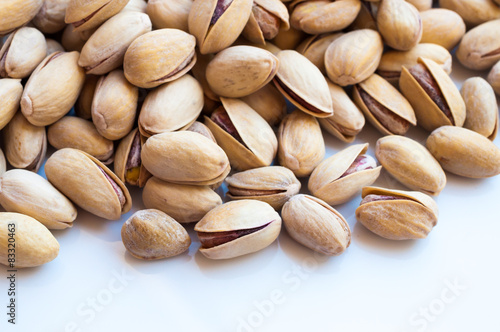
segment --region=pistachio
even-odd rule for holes
[[[23,90],[23,87],[20,79],[0,79],[0,100],[2,101],[0,104],[0,129],[4,128],[10,121],[14,116],[19,108],[21,98]]]
[[[5,156],[2,150],[0,148],[0,176],[4,174],[6,172],[7,168],[7,166]]]
[[[97,84],[99,80],[100,76],[90,75],[86,75],[85,81],[80,94],[75,105],[74,106],[76,115],[82,118],[87,120],[92,118],[92,103]]]
[[[155,29],[172,28],[182,30],[188,33],[188,18],[190,10],[193,4],[193,0],[150,0],[147,4],[146,12],[150,18]]]
[[[44,127],[35,126],[28,122],[21,112],[17,112],[11,120],[2,131],[5,151],[5,154],[9,162],[13,167],[25,169],[37,172],[44,160],[47,146],[47,141],[45,129]]]
[[[393,190],[374,187],[364,187],[362,193],[363,199],[356,211],[356,219],[372,232],[384,238],[392,240],[399,240],[418,239],[425,238],[437,223],[438,217],[438,207],[434,200],[428,196],[419,192]]]
[[[490,83],[497,95],[500,95],[500,60],[496,65],[495,64],[489,73],[487,79],[489,83]]]
[[[206,77],[206,69],[208,65],[212,60],[215,56],[212,54],[202,54],[197,50],[197,60],[195,64],[192,69],[192,74],[198,81],[201,85],[205,96],[204,98],[210,101],[219,102],[221,98],[211,89]]]
[[[354,99],[356,103],[375,128],[385,135],[404,135],[409,129],[411,125],[415,126],[417,122],[414,111],[410,104],[404,96],[386,80],[376,74],[374,74],[366,80],[354,86]]]
[[[21,110],[28,121],[34,125],[39,126],[50,125],[58,120],[68,113],[75,103],[84,84],[85,76],[83,69],[77,65],[77,61],[79,56],[78,52],[63,53],[59,52],[47,56],[38,66],[32,74],[25,86],[21,101]]]
[[[406,1],[414,6],[421,12],[426,11],[431,9],[433,4],[433,0],[406,0]]]
[[[321,200],[312,196],[300,194],[293,197],[283,206],[282,215],[284,224],[289,235],[295,240],[305,246],[317,252],[330,256],[342,254],[350,244],[351,240],[351,231],[344,217],[337,211]]]
[[[351,30],[371,29],[372,30],[377,31],[376,17],[376,13],[378,9],[380,2],[361,1],[361,9],[356,18],[349,28]]]
[[[460,41],[466,31],[466,27],[464,21],[456,12],[446,9],[437,8],[435,9],[431,9],[420,13],[422,21],[423,29],[421,43],[431,43],[440,45],[451,51]]]
[[[255,252],[263,249],[275,241],[279,234],[281,227],[281,219],[279,215],[269,204],[255,200],[240,200],[226,203],[218,206],[206,214],[195,226],[195,230],[201,243],[200,252],[209,259],[227,259],[236,257]]]
[[[344,34],[340,33],[333,33],[335,34],[318,35],[312,36],[303,41],[297,48],[297,52],[301,53],[303,55],[313,63],[322,73],[322,74],[326,75],[325,62],[325,54],[328,47],[331,43],[338,38]]]
[[[140,259],[149,260],[161,259],[176,256],[188,250],[191,240],[186,230],[173,218],[161,211],[153,209],[136,211],[123,225],[121,231],[122,242],[129,253],[133,256]]]
[[[59,244],[48,229],[34,218],[18,213],[0,212],[0,263],[11,268],[20,268],[40,266],[55,259],[59,252]],[[15,245],[15,263],[8,259],[13,257],[8,255],[9,251],[8,240],[13,232],[14,233]]]
[[[44,0],[17,0],[13,1],[1,1],[0,6],[0,36],[5,35],[22,26],[26,24],[34,18],[37,13],[38,13],[44,2]]]
[[[280,62],[280,67],[273,81],[278,90],[294,105],[301,110],[316,117],[327,117],[333,115],[332,104],[328,89],[328,84],[318,68],[305,57],[296,51],[290,50],[278,52],[277,56]]]
[[[77,205],[83,209],[99,217],[112,220],[116,220],[120,218],[121,214],[128,212],[133,204],[128,190],[118,177],[103,164],[93,157],[82,151],[70,148],[66,148],[58,150],[49,157],[45,165],[45,173],[49,182]]]
[[[312,194],[321,199],[330,205],[337,205],[345,203],[355,196],[363,187],[373,184],[380,174],[381,166],[377,167],[377,163],[375,159],[369,155],[365,154],[368,148],[368,143],[352,145],[345,149],[324,160],[316,167],[312,173],[308,183],[308,187]]]
[[[500,8],[491,0],[439,0],[439,6],[443,8],[451,10],[457,13],[461,16],[468,27],[473,27],[492,20],[500,18]]]
[[[181,77],[191,69],[196,61],[195,46],[195,38],[192,36],[180,30],[174,29],[160,29],[142,35],[135,39],[130,45],[125,54],[124,61],[124,67],[125,75],[130,82],[135,85],[144,88],[152,88]],[[175,48],[169,46],[176,45]]]
[[[122,10],[128,2],[128,0],[97,0],[93,1],[83,0],[70,0],[65,15],[65,23],[73,25],[75,31],[83,31],[98,27],[101,24]]]
[[[221,197],[208,186],[199,186],[176,184],[163,181],[153,176],[147,181],[142,194],[143,201],[146,208],[153,208],[164,212],[171,216],[180,223],[185,223],[196,222],[202,219],[208,212],[222,203]]]
[[[253,93],[241,98],[241,100],[248,104],[253,109],[272,126],[278,124],[286,114],[286,101],[282,94],[275,88],[273,84],[270,83]]]
[[[195,121],[185,130],[190,131],[198,133],[208,138],[214,142],[215,144],[216,142],[216,140],[211,131],[207,126],[200,122],[196,121]]]
[[[223,50],[234,43],[243,30],[251,14],[253,1],[251,0],[195,0],[192,5],[189,15],[188,20],[189,33],[196,37],[197,44],[202,54],[215,53]]]
[[[278,35],[271,41],[275,46],[281,50],[294,49],[299,45],[306,36],[306,35],[303,31],[295,29],[296,28],[291,27],[288,29],[282,26],[279,30]]]
[[[328,77],[335,83],[341,86],[352,85],[363,81],[373,74],[379,65],[383,50],[383,44],[382,39],[378,32],[368,29],[363,29],[346,33],[332,42],[325,53],[325,65]]]
[[[115,70],[100,78],[97,84],[93,99],[91,112],[93,121],[98,132],[104,137],[110,140],[116,140],[122,138],[128,134],[132,128],[135,122],[138,99],[138,88],[129,83],[121,70]]]
[[[146,139],[142,136],[141,136],[137,128],[129,133],[126,137],[121,140],[116,151],[114,166],[114,171],[117,176],[122,182],[141,187],[143,187],[148,179],[151,175],[142,164],[141,159],[141,151]]]
[[[59,42],[49,38],[46,38],[46,41],[47,51],[46,55],[49,55],[55,52],[63,52],[65,51],[64,48]]]
[[[63,29],[66,25],[65,21],[65,14],[70,0],[45,0],[41,8],[34,18],[33,18],[32,22],[38,29],[44,33],[48,34],[52,34],[58,32]]]
[[[393,135],[380,138],[376,144],[376,156],[381,165],[397,180],[412,190],[417,190],[436,197],[446,185],[446,176],[442,168],[430,152],[423,146],[417,142],[404,136]]]
[[[248,199],[253,199],[265,202],[269,204],[276,210],[280,210],[284,203],[299,192],[301,185],[291,170],[284,167],[278,166],[269,166],[265,167],[257,168],[234,174],[225,179],[228,185],[228,197],[235,200]]]
[[[463,37],[456,52],[456,55],[458,59],[465,67],[476,70],[483,70],[491,68],[494,64],[500,60],[500,19],[495,20],[484,23],[468,31]],[[498,9],[500,12],[500,7]]]
[[[398,50],[405,51],[409,50],[419,43],[422,36],[422,22],[418,11],[414,6],[403,0],[382,0],[377,13],[377,24],[378,30],[382,36],[386,44],[391,47]]]
[[[112,156],[114,151],[113,142],[105,138],[100,135],[92,122],[79,118],[71,116],[65,116],[49,127],[47,133],[49,143],[56,149],[72,148],[81,150],[93,156],[105,164],[110,164],[113,160]]]
[[[418,124],[428,131],[431,131],[443,125],[449,125],[462,126],[465,120],[466,111],[464,102],[460,95],[459,91],[452,80],[440,66],[435,62],[429,59],[419,58],[418,64],[408,69],[404,66],[399,82],[401,91],[411,104],[415,112]]]
[[[254,43],[263,45],[266,44],[266,40],[270,40],[276,37],[279,31],[280,26],[283,26],[285,30],[289,28],[289,14],[286,6],[279,0],[254,0],[251,13],[247,23],[242,33],[245,38]]]
[[[85,44],[85,42],[89,39],[80,32],[74,31],[72,25],[67,25],[63,32],[61,39],[61,43],[65,50],[70,51],[75,51],[80,52]]]
[[[16,212],[24,214],[34,218],[50,229],[64,229],[72,226],[77,216],[77,211],[71,202],[45,179],[36,173],[25,170],[17,169],[6,171],[0,178],[0,203],[4,209],[9,212]]]
[[[429,150],[445,170],[458,175],[471,178],[483,178],[495,176],[500,174],[500,150],[495,144],[485,137],[471,130],[464,128],[449,126],[443,126],[433,131],[427,139],[426,145]]]
[[[146,13],[147,9],[147,4],[146,0],[129,0],[125,7],[120,11],[120,13],[128,11],[133,11],[142,13]]]

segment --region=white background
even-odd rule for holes
[[[500,307],[499,235],[500,177],[481,180],[466,179],[447,173],[448,184],[437,199],[440,210],[439,223],[425,240],[399,242],[386,240],[371,233],[355,221],[354,212],[361,199],[357,197],[349,203],[336,207],[346,218],[352,230],[352,243],[345,253],[338,257],[327,257],[316,254],[292,240],[284,230],[271,246],[257,253],[226,261],[211,261],[197,252],[199,244],[192,225],[186,226],[193,241],[189,251],[175,258],[156,261],[140,261],[127,254],[121,242],[120,232],[123,222],[135,211],[143,208],[139,189],[130,189],[134,202],[133,210],[117,221],[106,221],[81,210],[73,228],[54,232],[60,244],[60,255],[53,261],[41,267],[21,270],[17,273],[17,323],[14,327],[7,323],[7,274],[5,266],[0,266],[0,331],[299,331],[499,331],[498,314]],[[368,123],[355,143],[369,142],[371,156],[376,141],[381,135]],[[326,133],[327,157],[347,146]],[[475,74],[464,70],[455,60],[453,77],[460,88],[463,79]],[[383,171],[376,185],[405,189]],[[412,129],[407,135],[423,143],[427,134],[419,129]],[[500,137],[494,141],[500,147]]]

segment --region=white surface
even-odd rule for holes
[[[193,242],[189,251],[175,258],[151,262],[137,260],[126,253],[121,241],[120,232],[123,223],[135,210],[143,208],[139,190],[131,189],[134,202],[133,210],[118,221],[105,221],[81,210],[73,228],[54,232],[61,246],[59,256],[52,262],[38,268],[20,270],[17,275],[17,323],[15,327],[7,323],[7,296],[6,267],[0,266],[0,331],[288,331],[498,331],[498,309],[500,270],[498,262],[500,225],[498,212],[500,200],[500,176],[483,180],[471,180],[447,173],[448,184],[437,200],[440,210],[439,223],[425,240],[396,242],[378,237],[356,223],[354,212],[360,201],[360,197],[337,208],[347,219],[352,231],[352,243],[344,254],[338,257],[323,257],[293,241],[284,230],[277,241],[261,252],[226,261],[210,261],[197,252],[199,244],[192,225],[187,227]],[[369,142],[372,156],[375,142],[381,135],[368,124],[355,142]],[[347,146],[326,133],[327,157]],[[384,171],[375,185],[404,189]],[[471,74],[455,63],[453,76],[459,86]],[[425,132],[413,128],[408,135],[424,143]],[[125,275],[126,279],[120,279],[116,275]]]

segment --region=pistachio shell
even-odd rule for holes
[[[399,199],[379,200],[361,204],[356,210],[356,219],[371,231],[380,236],[392,240],[401,240],[425,238],[432,229],[437,224],[438,214],[437,204],[428,196],[419,192],[415,192],[395,190],[373,187],[364,187],[362,194],[363,199],[369,195],[378,195],[401,198]]]
[[[0,36],[5,35],[11,32],[17,28],[22,26],[26,24],[34,18],[37,13],[38,13],[44,2],[44,0],[17,0],[13,1],[0,1]]]
[[[64,229],[72,226],[77,216],[77,211],[71,202],[45,179],[41,176],[33,172],[19,169],[13,169],[3,174],[0,178],[0,203],[4,209],[10,212],[18,212],[30,216],[34,218],[50,229]]]
[[[150,0],[147,4],[146,12],[150,18],[155,29],[170,28],[179,29],[188,32],[188,16],[193,3],[193,0]]]
[[[273,39],[278,34],[280,26],[283,26],[285,30],[289,28],[289,15],[287,7],[279,0],[254,0],[251,13],[247,23],[242,33],[243,36],[250,41],[257,44],[265,45],[267,40]]]
[[[263,249],[275,241],[279,234],[281,227],[281,219],[277,212],[268,204],[257,200],[240,200],[226,203],[216,207],[206,214],[195,226],[195,231],[200,232],[213,233],[242,230],[265,226],[265,227],[250,234],[245,235],[228,242],[209,248],[200,247],[200,252],[208,258],[215,259],[227,259],[255,252]]]
[[[4,174],[6,171],[7,169],[6,160],[3,152],[0,148],[0,176]]]
[[[214,142],[215,144],[216,142],[216,140],[211,131],[207,126],[202,123],[198,121],[196,121],[192,123],[186,130],[198,133],[208,138]]]
[[[303,31],[295,29],[296,28],[290,27],[288,30],[284,27],[280,27],[278,34],[272,41],[273,44],[281,50],[294,49],[298,46],[307,35]]]
[[[316,117],[327,117],[333,114],[331,98],[328,89],[328,84],[318,68],[305,57],[296,51],[290,50],[278,52],[277,56],[280,62],[280,67],[273,81],[279,91],[293,104],[301,110]]]
[[[43,225],[35,219],[31,217],[17,213],[0,212],[0,263],[11,268],[21,268],[38,266],[49,262],[55,259],[59,252],[59,244],[49,230]],[[9,229],[15,229],[15,240],[16,247],[15,254],[15,261],[12,266],[8,259],[8,247]],[[14,227],[8,226],[14,224]]]
[[[241,98],[241,100],[248,104],[253,109],[272,126],[278,124],[286,114],[286,101],[282,94],[275,88],[273,84],[269,83],[257,91],[247,96]]]
[[[403,51],[409,50],[419,43],[422,36],[422,22],[418,11],[414,6],[403,0],[386,0],[382,1],[377,13],[377,27],[384,40],[387,45],[395,49]]]
[[[75,51],[80,52],[82,49],[85,43],[88,39],[80,32],[74,31],[72,25],[67,25],[63,32],[61,39],[61,43],[64,48],[64,50],[71,51]]]
[[[166,182],[154,177],[147,181],[142,194],[143,201],[146,208],[153,208],[164,212],[171,216],[180,223],[196,222],[202,219],[208,212],[222,203],[221,197],[207,186],[199,186],[176,184]]]
[[[64,48],[59,42],[49,38],[46,38],[46,41],[47,51],[46,55],[49,55],[55,52],[63,52],[65,51]]]
[[[456,52],[456,55],[459,61],[466,67],[475,70],[483,70],[491,68],[494,64],[500,60],[500,19],[495,20],[484,23],[468,31],[463,37]]]
[[[108,19],[122,10],[128,2],[128,0],[95,0],[91,1],[85,0],[70,0],[66,11],[65,22],[73,25],[75,31],[83,31],[98,27],[100,25]]]
[[[431,9],[433,4],[433,0],[407,0],[405,1],[416,7],[420,12],[425,11]]]
[[[456,12],[461,16],[468,27],[473,27],[486,22],[492,20],[500,18],[500,8],[491,0],[439,0],[439,6]]]
[[[368,143],[352,145],[345,149],[324,160],[316,167],[312,173],[308,183],[308,188],[313,195],[323,200],[330,205],[337,205],[345,203],[355,196],[363,187],[373,184],[380,174],[381,166],[375,168],[358,171],[343,177],[343,175],[355,161],[357,157],[365,154],[368,148]]]
[[[491,70],[488,75],[487,79],[489,83],[490,83],[497,95],[500,95],[500,60]]]
[[[424,11],[420,13],[423,29],[421,43],[431,43],[440,45],[451,51],[458,43],[464,35],[466,31],[466,27],[464,21],[456,12],[447,9],[437,8]]]
[[[471,130],[464,128],[449,126],[443,126],[433,131],[427,140],[426,145],[429,150],[445,170],[461,176],[473,178],[483,178],[495,176],[500,174],[500,149],[492,142],[485,137]]]
[[[211,89],[206,77],[206,71],[207,65],[211,62],[214,57],[214,54],[202,54],[197,50],[196,55],[197,53],[197,60],[195,64],[192,69],[192,74],[198,81],[201,85],[206,98],[210,99],[212,101],[216,101],[216,102],[220,101],[219,96]]]
[[[21,98],[23,90],[23,87],[20,79],[0,79],[0,100],[2,101],[0,104],[0,129],[4,128],[8,124],[15,114],[19,108]]]
[[[85,78],[84,70],[78,66],[77,61],[79,56],[79,52],[61,53],[62,52],[49,55],[42,61],[31,75],[24,89],[21,101],[21,109],[24,115],[29,122],[37,126],[43,126],[52,124],[64,116],[74,105],[83,86]]]
[[[100,78],[99,76],[91,75],[86,75],[85,81],[82,89],[80,94],[74,107],[76,115],[84,119],[91,119],[92,115],[92,103],[97,84]]]
[[[129,133],[126,137],[121,140],[116,151],[114,163],[114,172],[122,182],[141,187],[143,187],[151,175],[142,164],[140,156],[141,149],[145,142],[145,138],[138,133],[138,129],[136,128]],[[133,172],[135,167],[138,167],[138,174]],[[127,176],[128,172],[132,172],[131,177]],[[138,142],[136,142],[136,136],[139,134]],[[137,162],[140,165],[131,164],[131,163]],[[138,149],[138,151],[133,151],[133,149]],[[136,162],[135,158],[139,158]],[[138,144],[138,147],[133,145]]]
[[[353,30],[370,29],[376,31],[377,31],[376,16],[376,12],[380,3],[381,2],[376,2],[362,1],[362,5],[357,17],[348,29]]]
[[[425,147],[413,140],[403,136],[393,135],[380,138],[376,144],[376,156],[381,165],[397,180],[409,188],[414,190],[418,190],[430,195],[437,196],[446,185],[446,176],[443,170],[437,161]]]
[[[142,13],[146,13],[147,8],[147,4],[146,0],[129,0],[129,1],[125,7],[120,11],[120,13],[128,11],[133,11]]]
[[[70,0],[45,0],[42,7],[37,14],[33,19],[32,22],[38,29],[44,33],[48,34],[52,34],[58,32],[63,29],[66,25],[65,21],[65,16],[66,10]]]
[[[45,173],[50,183],[54,186],[72,201],[83,209],[102,218],[113,220],[119,219],[122,214],[128,212],[133,204],[128,190],[118,177],[103,164],[93,157],[82,151],[68,148],[55,151],[48,160],[45,165]],[[123,207],[120,201],[119,196],[116,190],[121,190],[124,197],[124,202]],[[114,188],[109,179],[112,180],[117,188]]]
[[[305,40],[297,47],[297,51],[303,55],[313,63],[322,73],[322,74],[326,75],[325,60],[325,54],[328,47],[332,42],[344,34],[340,33],[333,33],[335,34],[319,35],[311,36]]]

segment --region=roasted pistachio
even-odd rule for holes
[[[208,138],[214,142],[216,143],[216,140],[211,131],[206,125],[198,121],[196,121],[192,123],[186,130],[198,133]]]
[[[98,27],[100,25],[108,19],[122,10],[128,2],[128,0],[96,0],[92,1],[84,0],[70,0],[65,15],[65,23],[73,25],[75,31],[83,31]]]
[[[80,94],[75,105],[74,106],[76,115],[84,119],[91,119],[92,115],[92,105],[93,99],[97,84],[100,78],[99,76],[91,75],[86,75],[85,81]]]
[[[483,70],[491,68],[494,64],[500,60],[500,18],[480,25],[468,31],[463,37],[456,52],[456,56],[461,63],[468,68],[475,70]]]
[[[188,16],[194,0],[150,0],[147,4],[146,12],[150,18],[155,29],[171,28],[178,29],[188,32]]]
[[[146,13],[147,9],[147,4],[146,0],[129,0],[127,4],[121,11],[121,12],[132,11],[143,13]]]
[[[269,83],[257,91],[247,96],[241,98],[241,100],[248,104],[253,109],[272,126],[278,124],[286,114],[286,101],[282,94],[276,89],[272,83]]]
[[[279,31],[280,26],[283,26],[285,30],[289,28],[289,14],[286,6],[279,0],[254,0],[251,13],[247,23],[242,33],[245,38],[254,43],[259,44],[266,44],[266,40],[270,40],[276,37]]]
[[[447,9],[439,8],[431,9],[420,13],[422,21],[423,29],[421,43],[432,43],[440,45],[451,51],[458,43],[464,35],[466,31],[466,27],[464,21],[456,12]]]
[[[65,51],[63,46],[57,41],[53,39],[47,38],[46,39],[47,53],[45,54],[49,55],[55,52],[63,52]]]
[[[500,60],[491,70],[488,75],[487,79],[489,83],[490,83],[497,95],[500,95]]]
[[[141,187],[143,187],[148,179],[151,175],[142,164],[141,159],[141,151],[146,139],[142,136],[141,136],[137,128],[129,133],[126,137],[121,140],[116,151],[114,163],[114,172],[123,183],[134,185]]]
[[[378,30],[382,36],[386,44],[391,47],[398,50],[405,51],[409,50],[419,43],[422,36],[422,22],[418,11],[414,6],[403,0],[382,0],[377,13],[377,24]]]
[[[37,13],[38,13],[44,2],[44,0],[9,0],[5,1],[0,1],[0,36],[5,35],[11,32],[17,28],[22,26],[26,24],[34,18]]]
[[[2,101],[0,104],[0,129],[4,128],[10,121],[16,113],[19,108],[21,98],[23,90],[23,87],[20,79],[0,79],[0,100]]]
[[[65,14],[70,0],[45,0],[42,7],[37,14],[33,19],[32,22],[38,29],[44,33],[48,34],[52,34],[58,32],[63,29],[66,25],[65,20]]]
[[[473,27],[479,25],[488,21],[500,18],[500,7],[491,0],[439,0],[439,7],[451,10],[457,13],[461,16],[468,27]]]
[[[425,11],[426,11],[432,8],[433,2],[433,0],[407,0],[405,1],[416,7],[420,12]]]
[[[342,33],[336,33],[332,34],[316,35],[310,37],[305,40],[297,47],[297,51],[303,55],[307,58],[325,75],[326,75],[325,62],[325,54],[328,47],[331,43],[342,35]]]
[[[294,49],[300,44],[307,35],[303,31],[295,29],[296,28],[291,27],[287,29],[282,26],[279,30],[278,34],[272,41],[273,44],[281,50]]]
[[[7,168],[7,166],[5,156],[1,148],[0,151],[0,176],[4,174],[6,172]]]

